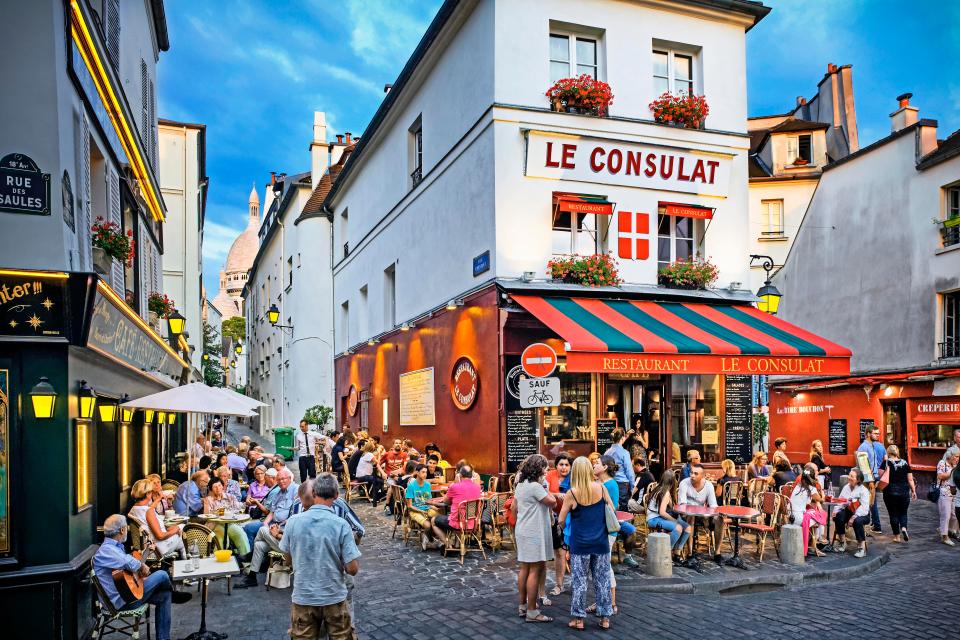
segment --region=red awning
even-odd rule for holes
[[[572,372],[603,372],[709,374],[848,375],[850,370],[850,350],[750,306],[739,305],[586,298],[546,297],[513,294],[513,299],[568,342],[566,370]]]
[[[613,215],[614,203],[608,201],[605,196],[600,196],[585,194],[555,193],[553,195],[553,203],[557,210],[561,212],[582,213],[604,215]]]
[[[701,219],[705,219],[709,220],[713,218],[714,208],[670,202],[658,202],[658,214],[663,215]]]

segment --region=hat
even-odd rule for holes
[[[266,475],[271,477],[275,477],[278,475],[278,471],[274,468],[271,468],[266,471]]]

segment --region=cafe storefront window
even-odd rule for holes
[[[719,434],[719,391],[721,379],[720,375],[673,375],[671,382],[671,404],[670,431],[672,442],[672,457],[685,462],[687,452],[692,448],[699,451],[704,462],[719,462],[722,456]]]
[[[556,375],[560,378],[561,394],[559,406],[544,408],[544,431],[546,444],[555,444],[567,440],[590,440],[594,438],[591,414],[591,402],[593,382],[593,375],[588,373],[567,373],[561,364]]]

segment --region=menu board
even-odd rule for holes
[[[508,472],[515,472],[521,463],[530,455],[539,453],[539,428],[536,409],[521,409],[519,410],[506,412],[506,456]]]
[[[875,426],[875,419],[867,419],[861,418],[859,422],[860,430],[860,438],[859,442],[863,442],[865,438],[866,430],[872,430]]]
[[[400,426],[435,425],[434,368],[426,368],[400,374],[399,379]]]
[[[828,422],[828,450],[830,454],[841,455],[846,455],[848,446],[847,443],[847,419],[830,419]]]
[[[597,443],[597,451],[602,454],[606,452],[609,447],[613,444],[612,437],[612,432],[617,426],[617,419],[599,419],[596,421]]]
[[[737,464],[748,464],[752,457],[752,383],[751,376],[739,375],[726,375],[725,380],[725,402],[724,413],[725,435],[725,457],[731,459]]]

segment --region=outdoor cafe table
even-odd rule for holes
[[[698,530],[697,525],[698,520],[702,518],[709,518],[714,517],[717,513],[715,509],[707,506],[694,505],[688,504],[678,504],[673,507],[677,513],[689,516],[694,518],[693,527],[693,551],[691,554],[691,559],[696,565],[696,547]],[[695,570],[698,567],[694,566]]]
[[[223,524],[223,538],[222,549],[227,549],[228,538],[227,531],[229,524],[241,524],[251,520],[251,515],[244,513],[232,515],[200,514],[197,516],[206,523],[219,524]]]
[[[832,497],[828,496],[821,504],[827,510],[826,536],[827,544],[824,546],[823,551],[828,552],[834,552],[830,530],[833,517],[833,510],[839,507],[844,507],[848,504],[848,500],[841,498]]]
[[[724,505],[716,508],[716,513],[731,519],[734,533],[734,555],[726,561],[726,565],[746,570],[747,568],[741,557],[739,552],[740,534],[740,520],[755,518],[760,515],[759,511],[753,508],[734,505]]]
[[[185,640],[224,640],[228,635],[206,630],[206,617],[205,619],[209,579],[224,577],[239,574],[240,570],[235,557],[231,556],[227,562],[218,562],[214,556],[199,559],[199,568],[185,571],[188,566],[192,568],[192,560],[175,560],[173,567],[173,582],[181,582],[185,580],[197,579],[201,580],[201,618],[199,630],[189,635]]]
[[[426,500],[425,503],[431,506],[443,509],[449,508],[449,504],[445,502],[445,497],[441,497],[437,497]],[[486,492],[482,492],[479,500],[486,500],[492,495]]]
[[[616,511],[616,515],[619,523],[625,523],[633,521],[634,514],[629,512],[621,511]]]

